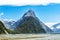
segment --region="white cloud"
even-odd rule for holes
[[[55,24],[57,24],[57,22],[51,22],[47,23],[44,23],[50,28]]]
[[[60,25],[56,27],[58,28],[56,29],[60,29]]]
[[[4,21],[8,21],[8,19],[3,19]]]
[[[50,23],[45,23],[49,28],[53,29],[55,28],[51,27],[59,22],[48,22]]]
[[[13,19],[9,19],[9,21],[13,21]]]
[[[45,5],[51,3],[60,3],[60,0],[0,0],[0,5]]]
[[[2,19],[5,21],[13,21],[13,19]]]
[[[3,16],[5,14],[2,12],[1,11],[0,16]]]

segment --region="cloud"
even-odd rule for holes
[[[60,3],[60,0],[0,0],[0,5],[17,5],[21,6],[22,5],[46,5],[50,3]]]
[[[44,23],[50,28],[55,24],[57,24],[57,22],[51,22],[47,23]]]
[[[14,19],[2,19],[5,21],[12,21]]]
[[[9,21],[13,21],[13,19],[9,19]]]
[[[4,21],[8,21],[8,19],[3,19]]]
[[[58,28],[56,29],[60,29],[60,25],[56,27]]]
[[[0,16],[3,16],[5,14],[2,12],[1,11]]]
[[[53,29],[55,28],[51,27],[59,22],[47,22],[49,23],[45,23],[49,28]]]

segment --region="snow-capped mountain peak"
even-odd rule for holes
[[[30,9],[30,10],[25,13],[23,17],[32,16],[32,17],[36,17],[34,11]]]

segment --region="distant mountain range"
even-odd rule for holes
[[[52,26],[54,33],[60,33],[60,23],[56,23],[58,24],[55,24]]]
[[[12,30],[12,26],[15,21],[3,21],[4,24],[6,28]]]
[[[47,26],[37,18],[33,10],[28,10],[23,16],[22,18],[15,22],[16,21],[7,22],[9,21],[3,21],[4,24],[6,28],[8,33],[12,33],[15,34],[16,33],[17,34],[24,33],[22,34],[27,33],[35,33],[33,34],[38,33],[53,33],[53,31]]]

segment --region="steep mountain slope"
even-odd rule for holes
[[[42,26],[38,23],[40,22],[38,21],[32,17],[28,17],[24,19],[25,21],[21,24],[18,26],[17,27],[16,31],[17,29],[17,33],[45,33],[47,32],[41,27],[39,26]],[[20,32],[18,32],[18,31],[19,31]]]
[[[0,34],[8,34],[7,30],[2,22],[0,20]]]
[[[49,28],[45,25],[45,24],[40,21],[39,20],[35,15],[34,11],[30,10],[24,14],[21,20],[19,20],[16,22],[15,22],[13,26],[14,26],[14,31],[15,29],[16,33],[49,33],[54,32]]]
[[[13,28],[16,29],[16,27],[23,23],[26,16],[27,17],[31,16],[35,18],[36,18],[35,13],[34,15],[34,11],[30,10],[24,14],[23,17],[16,22],[11,26],[15,27]]]

